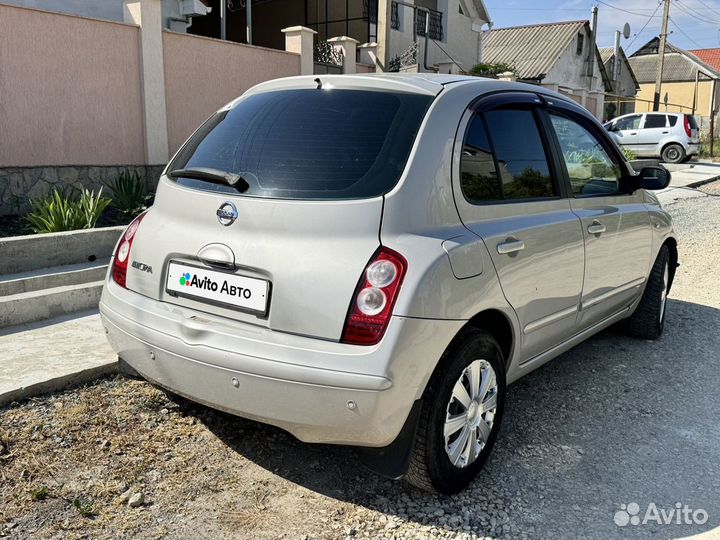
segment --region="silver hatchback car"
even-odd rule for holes
[[[634,113],[618,117],[604,125],[619,145],[639,157],[659,158],[668,163],[679,163],[698,155],[700,151],[699,128],[693,115],[680,113]]]
[[[453,494],[473,479],[487,458],[500,428],[508,384],[613,323],[623,321],[629,333],[653,340],[663,331],[666,299],[679,257],[670,217],[647,189],[665,188],[670,178],[663,168],[649,168],[636,175],[600,124],[577,104],[540,87],[471,77],[428,75],[361,75],[286,78],[258,85],[213,115],[181,148],[160,179],[154,206],[131,223],[119,241],[99,305],[104,325],[122,369],[199,403],[283,428],[303,441],[359,446],[363,459],[378,471],[430,490]]]

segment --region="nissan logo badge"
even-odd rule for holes
[[[236,206],[232,202],[226,201],[220,206],[216,212],[217,219],[221,225],[225,226],[229,226],[236,221],[238,216],[238,212]]]

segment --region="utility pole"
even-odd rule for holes
[[[660,96],[662,83],[663,66],[668,30],[668,25],[670,0],[664,0],[663,16],[662,23],[662,30],[660,36],[658,55],[658,64],[654,96],[653,105],[653,111],[659,111]]]
[[[594,71],[594,63],[596,51],[597,22],[598,14],[598,6],[593,6],[591,11],[592,15],[591,34],[590,38],[587,68],[587,75],[592,78]]]

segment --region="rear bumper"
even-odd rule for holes
[[[686,153],[688,156],[697,155],[700,153],[700,144],[698,143],[689,143],[687,146]]]
[[[109,280],[104,288],[100,306],[101,316],[113,350],[146,379],[190,399],[227,412],[280,427],[304,441],[369,446],[387,446],[398,435],[416,399],[422,395],[425,384],[447,344],[462,326],[464,321],[443,321],[394,317],[382,342],[372,347],[356,346],[281,333],[159,302],[122,288]]]

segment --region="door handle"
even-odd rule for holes
[[[520,251],[525,249],[525,245],[523,241],[512,238],[508,238],[506,241],[497,245],[497,252],[500,254],[512,254]]]
[[[600,221],[594,220],[591,225],[589,225],[587,229],[588,233],[593,234],[600,234],[606,232],[606,228],[602,223],[598,222]]]
[[[630,135],[637,135],[637,132],[631,132]]]
[[[670,132],[668,131],[663,131],[662,134],[667,134]]]

